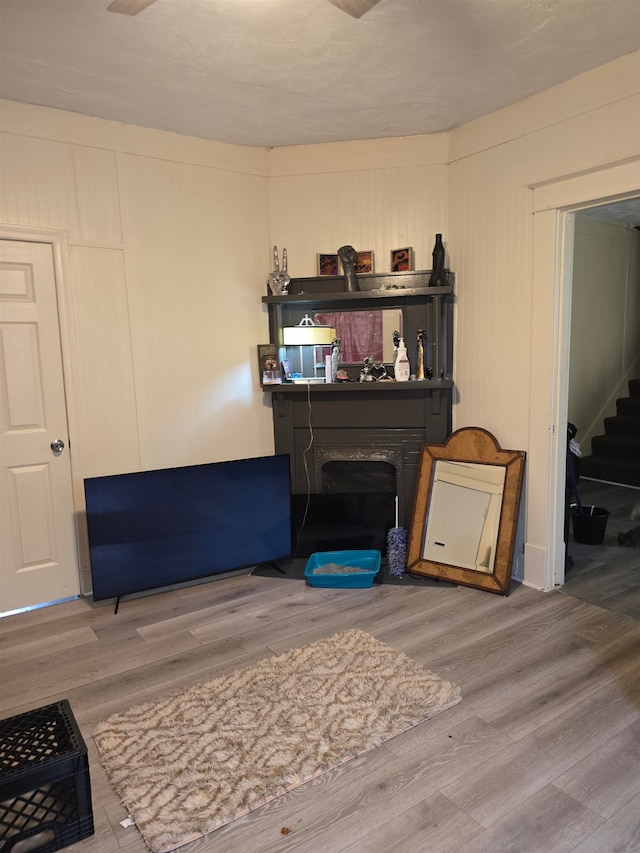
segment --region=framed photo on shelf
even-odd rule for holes
[[[414,251],[412,247],[407,247],[405,248],[396,249],[391,251],[391,272],[408,271],[414,271]]]
[[[259,375],[261,385],[282,384],[282,377],[278,360],[277,347],[273,344],[257,344]]]
[[[357,252],[356,267],[356,274],[362,274],[373,273],[375,272],[374,257],[374,252],[370,250],[366,251],[361,251]]]
[[[339,262],[337,254],[323,254],[319,253],[317,257],[318,276],[339,276]]]

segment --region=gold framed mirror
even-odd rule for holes
[[[424,445],[421,457],[407,553],[407,570],[414,573],[508,595],[509,590],[525,459],[525,451],[503,450],[494,436],[484,428],[466,427],[456,431],[442,445]]]

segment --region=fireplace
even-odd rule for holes
[[[430,270],[360,275],[356,292],[344,291],[344,277],[328,276],[292,279],[287,294],[263,296],[269,318],[269,341],[278,348],[281,360],[290,357],[284,331],[303,323],[307,314],[316,315],[333,324],[337,316],[350,321],[382,322],[382,360],[392,375],[393,353],[384,351],[394,338],[393,329],[404,336],[411,364],[419,377],[414,380],[359,382],[363,357],[372,357],[380,341],[376,334],[341,366],[353,381],[327,384],[289,383],[262,385],[271,398],[276,452],[290,454],[292,493],[305,495],[342,494],[364,495],[369,487],[378,495],[398,493],[399,524],[409,526],[422,448],[427,443],[441,444],[451,434],[453,345],[454,277],[449,271],[442,286],[430,287]],[[422,342],[423,371],[418,369],[418,341]],[[323,359],[309,359],[318,369],[323,376]]]
[[[442,443],[450,433],[451,388],[435,382],[432,390],[423,386],[412,388],[412,383],[387,383],[370,389],[356,383],[352,386],[285,386],[272,391],[275,444],[276,452],[290,454],[292,492],[297,494],[348,493],[392,493],[398,495],[400,525],[409,526],[422,447],[427,443]]]
[[[386,492],[397,493],[398,469],[402,464],[401,454],[387,450],[370,452],[361,448],[332,450],[325,448],[316,450],[316,483],[319,475],[322,493],[347,493]]]

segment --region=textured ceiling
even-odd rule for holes
[[[640,199],[637,198],[633,199],[629,199],[579,211],[579,214],[603,221],[607,221],[628,227],[633,228],[640,226]]]
[[[325,0],[158,0],[134,18],[105,11],[110,0],[0,0],[0,93],[2,97],[220,141],[268,147],[285,145],[420,134],[447,130],[540,91],[640,47],[640,0],[383,0],[361,19],[353,19]]]

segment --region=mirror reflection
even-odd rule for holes
[[[399,331],[402,335],[402,309],[383,309],[381,310],[368,310],[316,312],[313,317],[314,323],[335,328],[337,337],[341,340],[342,363],[360,365],[368,356],[376,363],[392,364],[394,355],[393,344],[393,331]]]
[[[422,555],[424,559],[487,573],[493,572],[506,468],[502,467],[472,463],[439,460],[435,463],[428,518]]]

